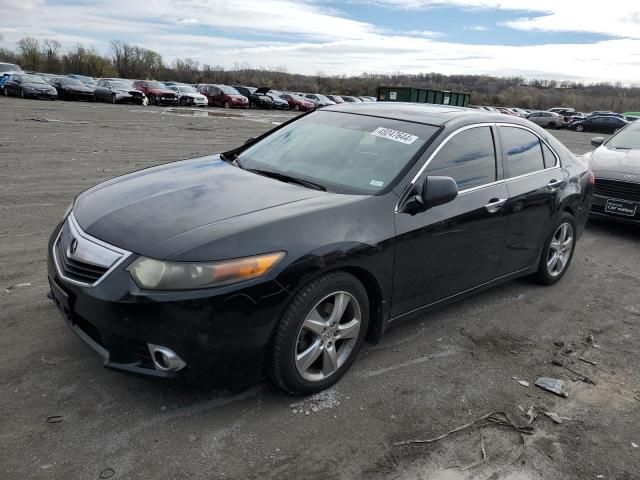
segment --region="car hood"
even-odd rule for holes
[[[601,146],[594,151],[591,155],[590,162],[590,168],[595,172],[608,172],[620,174],[637,175],[637,179],[629,179],[640,182],[640,150],[636,149],[626,150],[622,150],[610,149],[605,146]]]
[[[69,90],[76,91],[74,92],[92,93],[94,92],[94,88],[88,87],[89,86],[71,85],[62,86]]]
[[[24,88],[25,87],[35,89],[49,90],[53,89],[52,85],[40,83],[32,83],[28,82],[22,84]]]
[[[157,94],[168,95],[166,94],[176,95],[176,92],[173,91],[168,89],[160,88],[151,88],[153,89],[149,89],[149,93],[156,94]]]
[[[211,156],[153,167],[116,178],[95,186],[78,196],[74,206],[74,213],[79,224],[88,233],[101,240],[130,251],[156,258],[166,258],[177,251],[187,248],[193,243],[188,234],[200,235],[207,239],[213,235],[225,231],[225,223],[244,217],[250,217],[249,226],[272,218],[277,210],[290,205],[316,199],[347,196],[328,193],[282,182],[243,170],[220,160],[219,156]]]

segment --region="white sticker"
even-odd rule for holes
[[[396,100],[397,98],[397,92],[389,92],[389,99],[392,100]]]
[[[395,141],[409,145],[415,142],[419,138],[416,136],[411,134],[382,127],[379,127],[371,133],[371,135]]]
[[[378,187],[382,187],[384,185],[384,181],[372,180],[370,181],[370,185]]]

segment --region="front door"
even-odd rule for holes
[[[398,316],[493,280],[497,274],[505,238],[506,218],[502,207],[508,198],[507,188],[502,180],[502,172],[496,154],[494,129],[489,126],[476,126],[459,130],[442,145],[428,165],[423,175],[445,176],[452,177],[458,184],[459,196],[451,202],[414,215],[396,212],[396,255],[391,317]]]

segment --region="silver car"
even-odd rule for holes
[[[564,120],[563,116],[553,112],[543,111],[534,111],[526,116],[526,118],[536,124],[545,128],[562,128],[564,125]]]

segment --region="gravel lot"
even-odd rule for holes
[[[591,223],[578,245],[572,267],[560,284],[545,289],[520,279],[393,328],[379,345],[366,345],[351,371],[333,389],[305,399],[290,397],[265,382],[238,393],[132,377],[102,368],[99,357],[69,330],[48,298],[45,259],[47,237],[75,194],[96,183],[150,165],[207,154],[236,145],[292,115],[286,113],[202,111],[195,115],[154,107],[34,101],[0,98],[0,419],[0,479],[11,479],[286,478],[477,479],[637,479],[640,471],[640,435],[640,294],[639,229],[605,222]],[[435,437],[493,411],[504,411],[517,425],[529,422],[520,408],[552,411],[565,418],[560,425],[541,413],[533,424],[535,431],[522,437],[515,430],[493,424],[471,427],[432,444],[400,447],[392,443],[406,439]],[[590,150],[589,134],[561,131],[553,133],[577,154]],[[540,375],[566,380],[567,398],[556,396],[532,385]],[[483,445],[487,460],[468,471],[455,468],[481,462]]]

